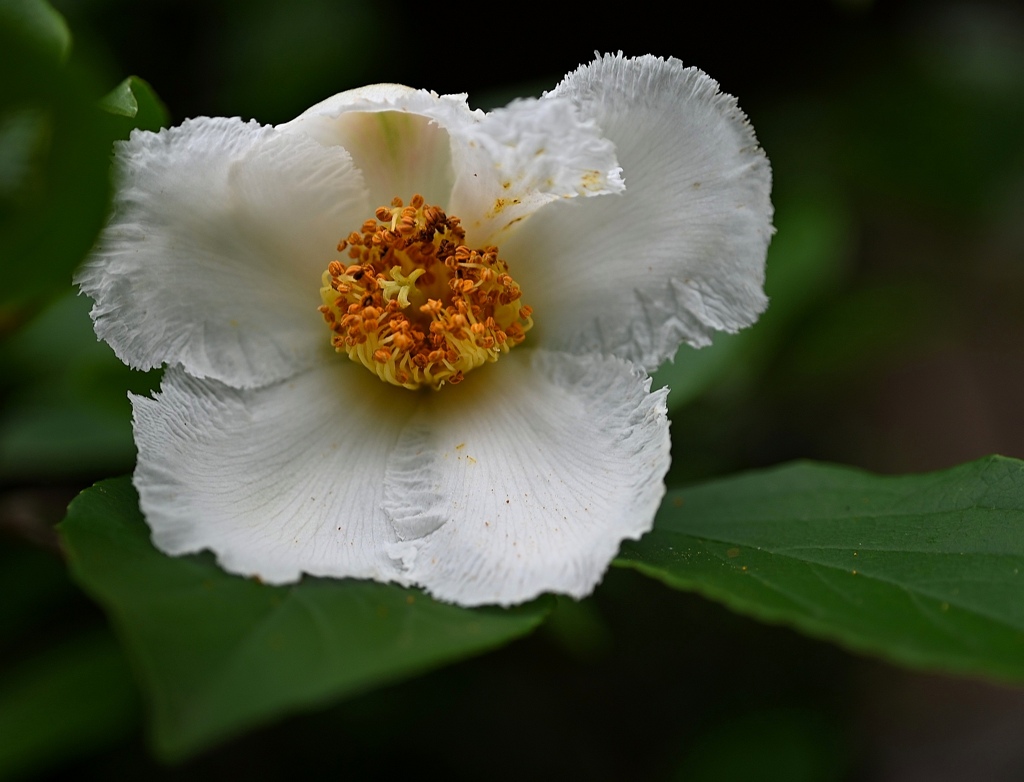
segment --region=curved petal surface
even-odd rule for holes
[[[213,381],[196,380],[177,368],[168,369],[156,399],[133,397],[135,436],[140,454],[134,480],[156,546],[171,555],[211,549],[224,570],[274,583],[295,582],[303,572],[318,576],[367,578],[405,581],[384,548],[397,540],[381,509],[386,461],[406,421],[414,412],[417,396],[400,389],[389,389],[361,368],[336,359],[285,382],[254,390],[238,390]]]
[[[449,130],[477,122],[482,113],[469,110],[465,95],[438,96],[434,93],[393,84],[380,84],[350,90],[331,97],[312,107],[295,119],[277,127],[284,132],[306,134],[326,146],[340,145],[350,153],[369,184],[371,207],[390,204],[396,195],[407,202],[416,193],[423,195],[427,202],[447,207],[454,180]],[[357,230],[363,219],[373,216],[371,211],[347,230]]]
[[[450,205],[450,213],[460,216],[467,233],[467,242],[473,246],[500,243],[505,229],[518,223],[545,204],[555,200],[622,191],[623,186],[613,144],[601,135],[601,131],[592,119],[584,119],[569,99],[521,99],[487,114],[477,123],[465,125],[455,131],[458,143],[453,149],[456,178]]]
[[[650,528],[664,489],[663,479],[670,464],[665,391],[650,393],[650,380],[639,368],[619,359],[519,349],[483,371],[470,374],[462,384],[425,397],[423,407],[401,435],[388,466],[384,509],[401,540],[388,549],[402,564],[405,576],[441,599],[465,605],[520,603],[549,590],[582,598],[596,586],[623,538],[637,538]]]
[[[320,346],[330,341],[318,310],[321,273],[335,256],[338,240],[364,219],[368,209],[362,178],[346,152],[235,119],[199,118],[158,134],[138,132],[118,148],[115,212],[91,258],[75,277],[83,292],[95,300],[92,315],[98,337],[109,342],[120,359],[134,368],[147,369],[166,363],[180,364],[193,376],[213,378],[238,387],[254,387],[288,377],[309,366]]]
[[[595,121],[582,117],[571,99],[521,100],[486,114],[468,109],[465,95],[442,95],[387,83],[347,91],[319,103],[294,120],[278,127],[287,132],[302,132],[326,145],[339,144],[349,151],[370,184],[373,205],[389,204],[395,195],[407,200],[416,193],[461,219],[470,245],[479,246],[499,241],[498,234],[551,200],[623,190],[613,144],[603,137]]]
[[[763,288],[765,254],[771,234],[770,166],[735,98],[719,92],[717,83],[697,69],[685,68],[678,60],[649,57],[632,59],[607,55],[567,76],[551,96],[572,98],[583,115],[592,117],[615,144],[626,187],[625,194],[552,203],[541,210],[501,248],[536,315],[535,338],[543,338],[544,346],[580,352],[596,351],[621,356],[652,369],[673,354],[682,340],[701,347],[715,330],[735,331],[752,323],[767,304]]]

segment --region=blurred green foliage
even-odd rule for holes
[[[71,35],[63,16],[44,0],[7,0],[0,8],[0,27],[19,43],[27,47],[47,62],[62,63],[67,57],[71,48]],[[12,47],[10,56],[13,64],[14,57],[24,56],[24,50]]]
[[[7,778],[43,766],[52,765],[131,735],[139,718],[138,695],[122,651],[110,632],[97,630],[49,648],[7,672],[13,685],[0,692],[0,733],[5,737],[0,746],[0,778]]]
[[[130,423],[131,410],[126,391],[144,393],[155,387],[159,373],[136,373],[121,363],[107,345],[96,340],[88,315],[92,302],[69,291],[49,304],[0,348],[0,359],[9,370],[3,414],[0,418],[0,479],[11,481],[47,476],[53,479],[80,479],[130,471],[136,457]],[[60,358],[55,360],[55,346],[59,346]]]

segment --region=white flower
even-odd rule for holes
[[[464,96],[440,96],[391,84],[337,94],[281,127],[202,117],[158,134],[135,132],[117,153],[118,190],[113,218],[77,281],[93,300],[95,328],[123,361],[138,369],[169,365],[156,398],[133,398],[139,460],[134,479],[155,545],[172,555],[211,549],[226,570],[277,584],[315,576],[368,578],[422,586],[435,597],[465,605],[520,603],[548,590],[580,597],[592,591],[624,538],[637,538],[651,527],[670,460],[665,391],[651,393],[648,372],[672,355],[681,341],[704,346],[715,330],[734,331],[753,322],[766,303],[761,287],[771,219],[769,165],[740,109],[707,75],[673,60],[617,55],[580,67],[548,94],[486,114],[468,109]],[[378,212],[382,224],[363,224],[397,196],[408,206]]]

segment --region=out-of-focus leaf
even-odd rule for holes
[[[739,715],[731,714],[688,747],[684,760],[672,778],[680,782],[718,782],[722,780],[756,779],[760,782],[827,782],[849,778],[849,770],[838,725],[830,724],[820,712],[791,709],[771,709]]]
[[[137,76],[130,76],[123,81],[100,101],[100,107],[110,114],[129,121],[121,123],[126,130],[124,137],[134,128],[155,131],[168,125],[169,119],[167,109],[148,83]]]
[[[565,652],[571,656],[583,661],[596,660],[609,654],[613,645],[609,628],[593,601],[579,601],[560,596],[556,600],[556,607],[544,627],[547,636]]]
[[[24,631],[43,617],[59,603],[77,592],[69,580],[62,562],[54,555],[37,548],[9,545],[5,539],[0,538],[0,593],[5,597],[0,603],[0,650],[7,650]],[[0,502],[0,513],[8,533],[15,513],[10,494]]]
[[[808,320],[805,329],[789,341],[786,368],[792,377],[802,379],[812,376],[847,379],[853,374],[874,370],[943,337],[947,328],[949,307],[945,307],[935,287],[926,280],[914,279],[900,282],[864,283],[844,296],[838,297]]]
[[[3,374],[0,389],[6,396],[0,412],[0,480],[26,480],[66,476],[92,479],[131,469],[136,455],[130,423],[131,409],[124,389],[146,394],[155,385],[159,372],[141,373],[130,370],[116,358],[109,346],[97,340],[89,318],[90,301],[69,291],[35,316],[0,348],[0,364]]]
[[[122,652],[108,631],[104,631],[72,639],[11,669],[5,670],[0,689],[0,779],[57,766],[81,754],[115,744],[135,730],[139,708],[137,693]]]
[[[243,729],[278,716],[381,685],[504,644],[536,628],[549,611],[549,600],[513,609],[469,609],[438,603],[418,591],[364,581],[307,579],[293,586],[274,587],[226,574],[207,557],[167,557],[152,547],[134,490],[127,478],[103,482],[81,494],[72,504],[60,529],[75,579],[105,607],[125,641],[150,701],[152,734],[156,750],[166,758],[179,758]]]
[[[36,301],[42,300],[67,286],[73,269],[90,248],[105,218],[110,192],[108,172],[111,141],[105,115],[94,105],[97,92],[87,73],[71,64],[63,66],[10,28],[0,24],[0,148],[0,255],[4,271],[4,285],[0,293],[0,331],[18,325]]]
[[[677,588],[696,591],[757,619],[790,625],[811,635],[908,665],[1024,681],[1024,462],[992,456],[942,472],[896,477],[879,477],[845,467],[800,463],[752,473],[669,493],[657,517],[654,530],[638,542],[625,543],[616,564],[635,568]]]
[[[56,61],[63,61],[68,55],[71,45],[71,35],[64,18],[46,0],[4,0],[0,5],[0,28],[5,28],[13,35],[29,43],[45,55]]]
[[[348,36],[344,46],[336,46],[336,31],[368,29],[377,19],[377,6],[369,0],[351,0],[341,3],[330,0],[298,0],[285,4],[271,0],[252,0],[243,4],[223,4],[222,70],[217,92],[227,115],[258,116],[262,121],[272,123],[287,121],[347,83],[352,86],[367,82],[373,75],[374,44],[372,39],[359,35]]]
[[[124,411],[110,409],[72,398],[65,404],[54,404],[54,399],[24,402],[12,411],[9,419],[0,421],[0,476],[12,479],[25,479],[45,477],[72,477],[84,474],[96,477],[114,470],[130,468],[135,455],[130,422],[129,404],[126,399],[119,397],[124,403]]]

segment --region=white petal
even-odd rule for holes
[[[347,91],[316,105],[280,129],[308,134],[325,145],[339,144],[348,150],[370,184],[373,204],[388,204],[395,195],[407,200],[416,193],[462,219],[470,245],[479,246],[498,240],[497,234],[551,200],[618,191],[623,189],[612,143],[603,138],[594,120],[582,118],[570,99],[522,100],[486,115],[468,108],[465,95],[442,96],[389,83]]]
[[[156,399],[133,397],[135,436],[140,454],[134,480],[156,546],[171,555],[212,549],[224,570],[274,583],[295,582],[303,572],[319,576],[402,579],[384,550],[397,540],[381,509],[386,459],[408,418],[413,414],[418,395],[386,386],[363,369],[335,356],[335,361],[287,381],[257,390],[236,390],[213,381],[195,380],[176,368],[168,369]]]
[[[636,367],[618,359],[520,349],[467,377],[462,384],[427,396],[421,409],[401,437],[389,465],[384,508],[402,540],[388,549],[405,567],[405,576],[441,599],[466,605],[519,603],[551,590],[581,598],[593,589],[625,538],[635,539],[649,529],[664,491],[663,479],[670,463],[665,391],[649,393],[650,379]]]
[[[626,187],[625,194],[555,203],[545,207],[500,248],[535,315],[535,335],[546,346],[581,352],[601,351],[633,360],[651,370],[674,353],[681,340],[702,347],[715,330],[735,331],[753,322],[767,304],[762,290],[766,250],[771,234],[770,167],[735,99],[718,91],[718,84],[698,70],[652,57],[625,59],[621,55],[604,57],[568,75],[552,95],[571,98],[615,144]]]
[[[291,122],[278,126],[283,132],[307,134],[325,146],[340,145],[349,152],[369,183],[372,207],[390,204],[395,196],[407,201],[418,192],[430,203],[446,208],[454,180],[451,158],[451,140],[448,129],[476,122],[482,114],[469,110],[465,95],[438,96],[430,92],[392,84],[363,87],[338,94],[312,107]]]
[[[118,148],[116,210],[95,251],[75,280],[95,302],[92,314],[98,336],[110,343],[119,358],[135,368],[148,369],[165,362],[180,364],[194,376],[214,378],[239,387],[251,387],[287,377],[309,365],[329,335],[318,311],[321,273],[336,256],[337,241],[364,221],[369,208],[361,178],[344,149],[326,149],[310,140],[235,119],[200,118],[157,134],[138,132]]]
[[[520,100],[488,114],[478,123],[462,125],[452,131],[458,141],[453,150],[456,180],[449,209],[451,214],[461,216],[470,246],[500,243],[503,229],[519,222],[546,203],[559,199],[621,191],[623,186],[613,144],[603,137],[594,120],[583,120],[569,99],[548,98],[544,100]]]

